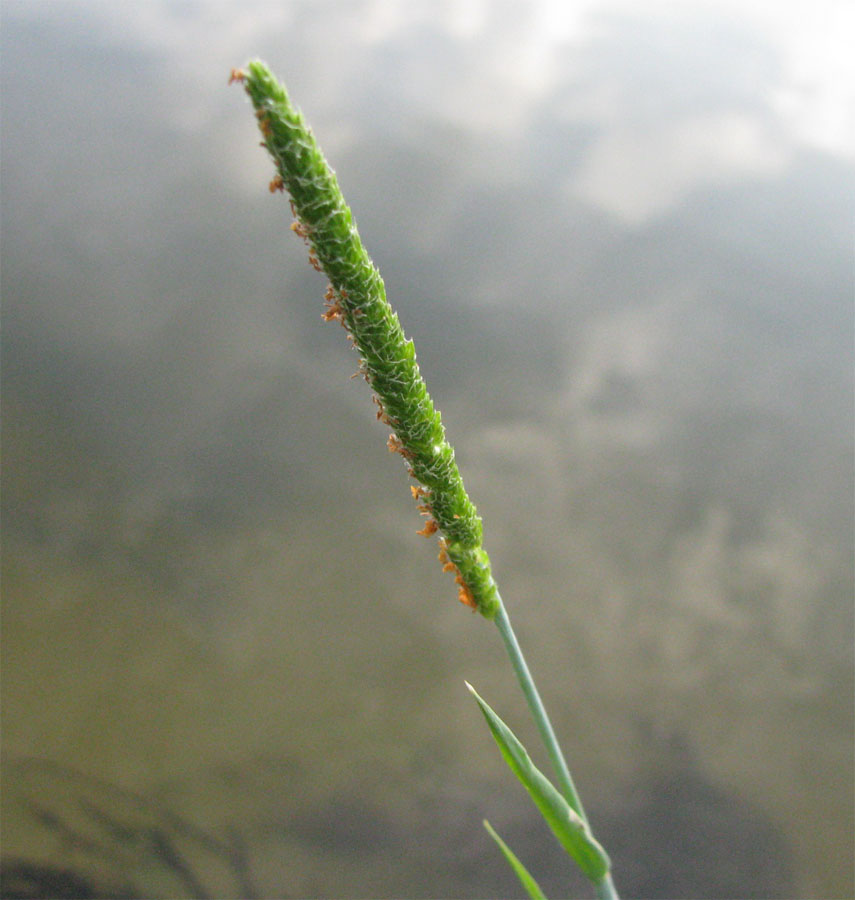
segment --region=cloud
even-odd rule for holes
[[[712,112],[685,117],[667,126],[660,124],[615,128],[595,143],[581,167],[566,186],[567,193],[613,215],[635,227],[668,211],[693,192],[744,178],[773,178],[782,173],[791,155],[773,130],[757,118],[737,112]]]

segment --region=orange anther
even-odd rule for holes
[[[467,585],[463,582],[462,578],[459,574],[455,581],[459,584],[458,598],[461,603],[477,611],[477,604],[471,591]]]
[[[297,220],[292,222],[290,227],[292,231],[305,241],[308,241],[308,230],[304,224],[301,221]]]

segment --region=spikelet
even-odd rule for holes
[[[308,246],[310,264],[329,278],[323,319],[342,323],[360,357],[359,372],[372,388],[378,419],[395,429],[386,446],[404,459],[409,474],[420,484],[412,489],[420,511],[429,518],[419,533],[428,536],[441,533],[445,568],[455,573],[460,601],[492,619],[499,608],[498,594],[491,572],[489,558],[482,546],[482,522],[464,487],[441,421],[420,374],[413,345],[404,334],[397,316],[387,301],[383,280],[364,248],[337,181],[300,112],[292,105],[285,89],[262,62],[253,61],[243,70],[234,70],[230,79],[242,84],[252,102],[265,147],[272,156],[277,171],[269,185],[271,192],[286,191],[295,220],[291,228]]]

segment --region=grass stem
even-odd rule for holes
[[[569,804],[586,823],[587,817],[553,728],[510,621],[505,605],[500,597],[499,607],[494,621],[500,633],[523,693],[548,755],[557,779],[559,789]]]
[[[498,628],[519,683],[548,755],[557,779],[559,789],[569,804],[587,824],[588,819],[548,715],[517,639],[504,603],[499,595],[498,610],[493,620]],[[595,883],[596,897],[600,900],[618,900],[618,896],[609,870],[601,881]]]

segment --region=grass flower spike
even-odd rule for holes
[[[428,521],[420,534],[440,533],[440,559],[447,570],[456,572],[460,600],[490,619],[497,615],[498,596],[488,556],[482,545],[482,522],[466,491],[440,418],[420,374],[413,343],[405,337],[397,316],[386,299],[384,283],[364,247],[336,179],[299,111],[291,103],[285,89],[262,63],[252,61],[245,71],[233,71],[232,79],[242,81],[254,107],[264,143],[279,170],[270,185],[271,191],[288,190],[296,220],[292,229],[308,243],[310,262],[329,277],[324,320],[338,320],[348,331],[360,356],[360,371],[375,393],[379,418],[393,429],[387,447],[403,456],[411,476],[420,483],[412,491]]]
[[[465,489],[441,421],[420,374],[413,344],[404,334],[395,312],[387,301],[383,280],[366,252],[336,178],[299,111],[291,103],[286,91],[262,62],[252,61],[245,70],[233,70],[230,81],[241,82],[252,103],[265,147],[272,156],[277,170],[269,185],[271,192],[288,192],[295,220],[291,229],[307,243],[310,263],[329,278],[323,320],[340,322],[360,355],[359,370],[374,392],[378,418],[392,429],[386,446],[401,455],[413,480],[411,492],[427,522],[419,533],[427,537],[439,533],[442,569],[455,573],[459,600],[496,624],[555,773],[557,788],[535,767],[524,747],[486,702],[472,691],[505,761],[531,797],[562,846],[591,881],[599,898],[615,900],[608,855],[593,835],[558,742],[515,635],[491,571],[490,560],[482,545],[482,522]],[[486,826],[531,898],[543,897],[537,883],[497,834]]]

